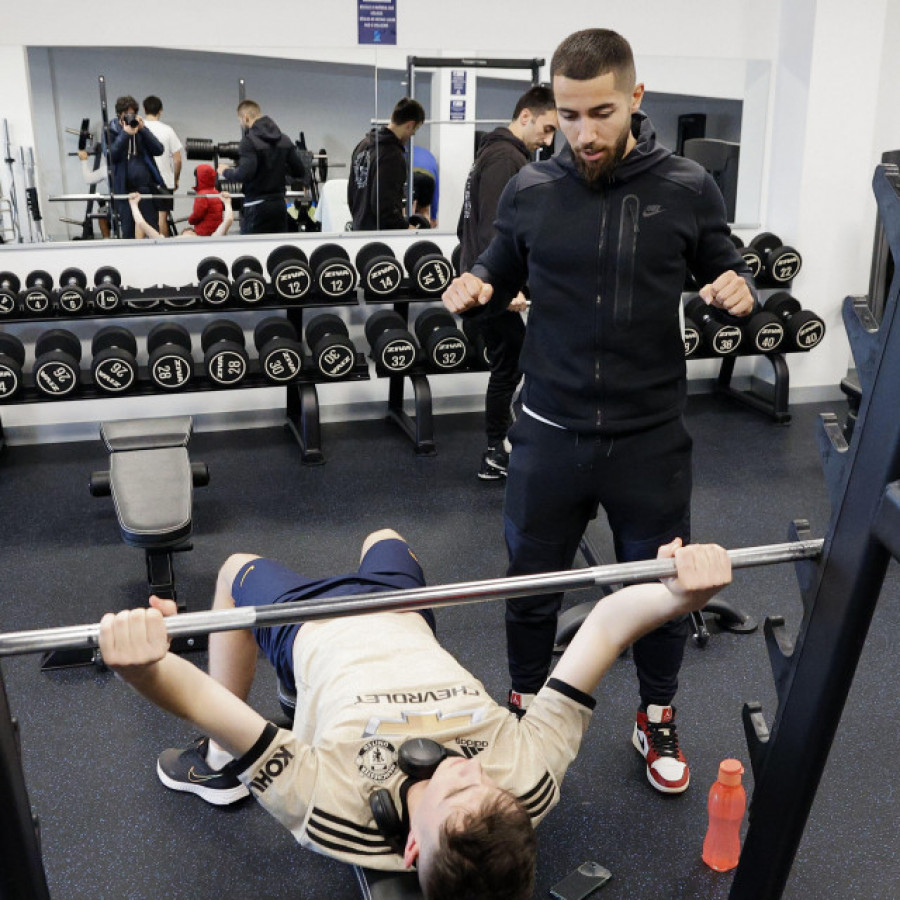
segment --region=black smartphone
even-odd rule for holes
[[[550,888],[550,895],[558,900],[583,900],[604,885],[613,876],[609,870],[595,862],[587,861],[556,884]]]

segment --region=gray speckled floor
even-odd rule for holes
[[[32,804],[42,823],[45,866],[53,897],[76,900],[352,898],[359,895],[349,868],[297,848],[288,834],[251,802],[224,811],[162,788],[155,775],[156,753],[193,736],[187,726],[150,707],[108,674],[88,668],[41,674],[36,657],[19,657],[2,663],[11,709],[20,721],[25,771]],[[324,427],[325,466],[301,467],[297,447],[282,429],[195,434],[190,455],[209,464],[212,483],[194,494],[194,550],[175,559],[179,595],[194,609],[207,606],[217,566],[234,550],[263,552],[317,575],[351,567],[366,532],[390,524],[411,540],[432,583],[500,576],[506,566],[500,523],[503,487],[474,478],[482,446],[478,416],[436,417],[437,458],[417,458],[398,428],[380,421]],[[733,755],[748,761],[739,712],[744,701],[759,700],[772,722],[775,694],[762,635],[736,636],[714,630],[707,648],[688,646],[678,701],[681,738],[692,765],[694,787],[678,798],[659,796],[647,784],[629,736],[637,699],[631,660],[620,659],[598,691],[598,706],[580,757],[564,782],[564,800],[541,827],[537,896],[586,859],[596,859],[615,874],[599,898],[726,898],[731,878],[708,871],[700,860],[707,790],[721,758]],[[107,464],[100,441],[79,444],[7,448],[0,459],[0,507],[6,520],[0,554],[0,630],[95,622],[104,611],[146,602],[142,553],[121,543],[111,502],[87,494],[88,473]],[[788,888],[787,898],[893,899],[899,894],[898,806],[893,800],[894,750],[900,717],[897,698],[898,577],[892,566]],[[692,397],[687,421],[695,439],[694,537],[735,547],[783,541],[791,518],[808,517],[815,536],[823,535],[830,514],[812,429],[816,413],[839,405],[794,407],[794,422],[785,428],[719,398]],[[500,697],[506,688],[502,611],[496,603],[439,612],[441,638]],[[740,574],[726,597],[756,617],[781,613],[795,629],[802,612],[793,570],[781,565]],[[273,675],[262,665],[252,700],[264,714],[277,715]]]

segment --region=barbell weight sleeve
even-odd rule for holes
[[[624,583],[655,580],[675,576],[675,560],[668,558],[614,564],[557,572],[467,582],[450,585],[425,586],[421,588],[298,601],[275,605],[184,613],[165,619],[169,637],[208,634],[216,632],[266,627],[349,615],[391,611],[403,611],[480,602],[495,599],[533,595],[550,591],[573,590]],[[100,627],[98,623],[0,634],[0,657],[69,649],[92,649],[98,647]],[[733,568],[744,568],[797,561],[820,557],[824,541],[818,539],[737,549],[727,551]]]

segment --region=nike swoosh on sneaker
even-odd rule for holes
[[[201,783],[212,780],[219,777],[221,773],[217,772],[212,774],[204,775],[197,773],[194,767],[192,765],[187,774],[187,780],[192,783]]]
[[[643,731],[638,730],[638,740],[641,746],[641,750],[646,757],[648,750],[648,743],[647,738]]]

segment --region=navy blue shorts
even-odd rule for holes
[[[309,599],[417,588],[425,585],[424,573],[406,543],[397,539],[380,540],[370,548],[356,572],[325,579],[310,579],[271,559],[257,558],[244,565],[239,571],[232,585],[232,593],[236,606],[263,606]],[[302,623],[252,629],[256,641],[274,667],[282,684],[291,691],[295,688],[293,668],[293,642]],[[423,616],[434,632],[435,622],[432,610],[421,610]]]

